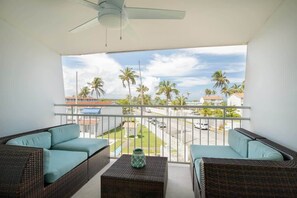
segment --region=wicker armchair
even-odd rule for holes
[[[297,197],[297,153],[289,149],[248,131],[241,129],[235,129],[242,133],[247,134],[251,137],[279,151],[284,157],[285,161],[265,161],[257,160],[235,159],[203,158],[202,157],[201,176],[200,183],[191,164],[191,171],[194,171],[193,177],[195,197]]]
[[[69,197],[82,187],[85,183],[97,173],[106,165],[109,163],[109,146],[104,147],[89,158],[73,169],[51,184],[47,184],[44,182],[43,165],[43,149],[38,148],[15,146],[6,145],[5,143],[10,139],[24,135],[36,133],[47,130],[47,128],[37,130],[0,138],[0,197],[34,197],[38,198],[43,197]]]

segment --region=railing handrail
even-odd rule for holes
[[[149,118],[167,118],[180,119],[178,118],[185,119],[207,119],[228,120],[250,120],[250,118],[240,117],[211,117],[193,116],[168,116],[164,115],[160,116],[156,115],[138,115],[120,114],[84,114],[66,113],[56,113],[53,115],[68,116],[84,116],[89,117],[87,116],[94,117],[137,117],[142,118],[140,117]]]
[[[247,106],[215,106],[207,105],[209,106],[197,105],[186,105],[182,106],[176,105],[127,105],[109,104],[96,105],[78,104],[54,104],[54,106],[58,106],[81,107],[119,107],[141,107],[160,108],[197,108],[201,109],[203,108],[222,109],[227,109],[231,108],[242,109],[251,109],[251,107]]]

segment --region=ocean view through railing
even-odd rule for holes
[[[111,151],[110,156],[116,158],[123,154],[131,154],[134,148],[142,148],[147,156],[166,156],[170,162],[189,163],[189,147],[191,144],[208,145],[228,145],[228,130],[241,127],[243,122],[249,122],[250,117],[242,117],[244,111],[249,111],[251,107],[241,106],[187,106],[137,105],[77,105],[55,104],[55,116],[59,116],[60,120],[60,124],[75,123],[80,124],[81,137],[92,138],[104,138],[108,139]]]

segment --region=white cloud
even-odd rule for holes
[[[185,76],[191,74],[197,70],[201,69],[205,66],[199,64],[198,59],[190,55],[182,54],[176,54],[168,56],[167,56],[156,54],[154,57],[146,67],[146,68],[143,73],[147,76],[168,77],[174,77]]]
[[[182,49],[182,51],[185,51],[191,54],[203,54],[220,55],[238,55],[240,54],[245,55],[247,51],[247,46],[245,45],[239,45],[237,46],[229,46],[211,47],[191,48],[189,49]]]
[[[84,86],[86,86],[88,82],[91,82],[93,78],[98,76],[102,78],[104,82],[104,89],[107,94],[103,97],[109,98],[107,97],[117,98],[128,94],[127,90],[122,87],[122,83],[118,77],[122,68],[117,62],[110,58],[105,54],[95,54],[91,55],[85,55],[77,57],[83,62],[85,66],[78,69],[77,68],[63,67],[64,77],[65,91],[66,95],[75,95],[75,72],[78,71],[79,83],[79,90]]]
[[[244,78],[228,78],[231,84],[232,83],[240,83],[241,84],[244,80]]]
[[[120,70],[124,68],[121,65],[107,55],[105,54],[91,54],[93,55],[74,56],[77,58],[85,65],[79,68],[74,68],[63,66],[64,79],[65,91],[66,96],[75,95],[75,86],[76,71],[78,71],[79,83],[79,92],[82,87],[87,85],[88,82],[91,82],[94,77],[101,77],[104,82],[104,89],[106,93],[103,98],[125,98],[128,94],[128,88],[124,88],[121,81],[118,76],[121,74]],[[148,75],[143,75],[143,84],[149,88],[148,94],[155,94],[155,87],[159,84],[160,80],[159,78]],[[133,96],[137,96],[136,87],[140,84],[140,80],[136,78],[136,85],[131,85],[131,91]],[[71,58],[70,56],[66,58]]]
[[[177,81],[177,86],[182,87],[193,87],[201,85],[206,85],[211,83],[211,82],[210,78],[204,77],[195,78],[193,77],[187,77],[183,78],[179,78]]]

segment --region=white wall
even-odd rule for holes
[[[243,126],[257,133],[297,151],[297,0],[285,0],[275,13],[270,18],[255,37],[249,42],[248,47],[246,78],[246,85],[244,105],[251,106],[251,110],[250,114],[251,120],[250,125]]]
[[[54,112],[53,103],[65,103],[61,59],[59,55],[23,33],[0,19],[0,136],[4,136],[24,131],[55,125],[59,123],[54,117]]]

